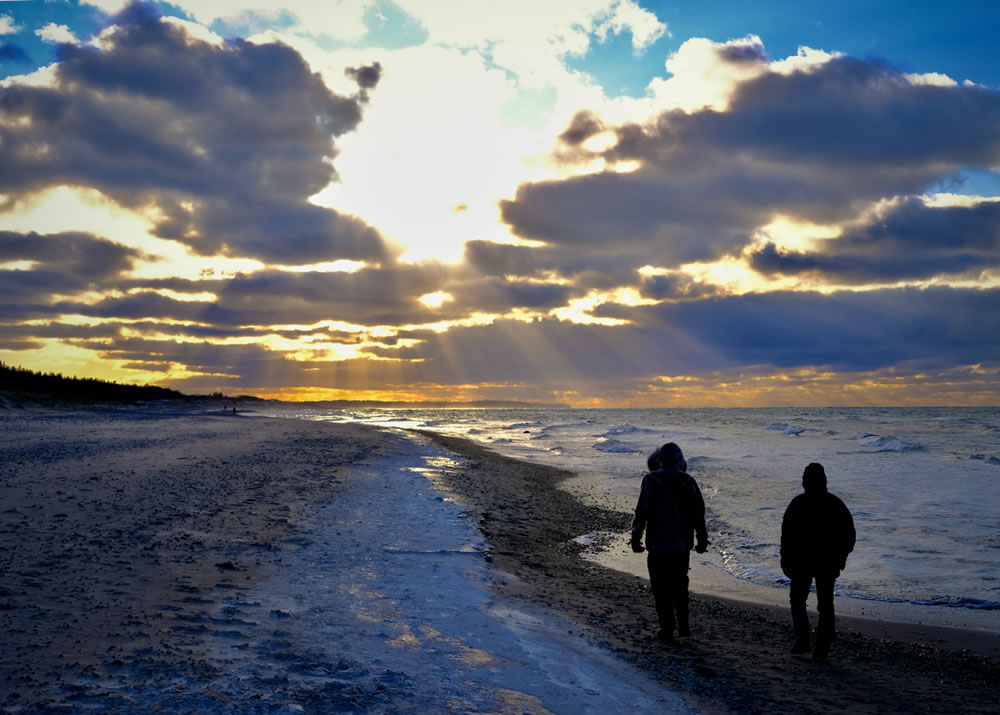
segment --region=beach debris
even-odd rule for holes
[[[220,569],[225,570],[240,570],[237,566],[230,561],[226,561],[224,562],[216,563],[215,566]]]

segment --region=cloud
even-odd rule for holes
[[[420,296],[438,290],[447,280],[449,269],[432,264],[361,269],[356,272],[295,272],[267,270],[226,280],[200,281],[166,280],[134,280],[121,283],[132,292],[127,295],[107,297],[97,301],[64,301],[48,307],[50,311],[108,319],[194,321],[228,330],[247,327],[264,328],[275,325],[309,325],[323,321],[334,320],[361,326],[393,325],[427,322],[453,316],[452,312],[431,310],[417,300]],[[212,292],[216,299],[180,300],[155,292],[161,288],[183,293]],[[463,308],[456,306],[454,311],[463,312]]]
[[[61,184],[92,186],[125,206],[159,215],[155,235],[183,242],[199,253],[279,259],[286,265],[339,259],[380,260],[388,255],[378,232],[356,217],[311,204],[308,199],[336,177],[332,162],[337,152],[331,137],[355,130],[361,119],[361,99],[333,95],[293,49],[277,44],[257,45],[237,40],[219,47],[188,36],[181,27],[159,21],[148,6],[132,5],[116,20],[121,24],[105,37],[105,48],[62,45],[54,87],[7,86],[0,89],[0,158],[8,169],[0,178],[0,192],[16,197]]]
[[[667,26],[658,20],[655,14],[630,1],[620,1],[615,3],[608,9],[606,18],[598,21],[594,29],[594,33],[602,43],[611,34],[617,35],[628,31],[632,36],[632,43],[635,53],[640,53],[655,42],[667,32]]]
[[[567,76],[563,60],[567,55],[582,56],[588,51],[593,36],[602,41],[612,34],[631,33],[633,48],[639,53],[666,32],[666,26],[652,13],[642,8],[632,0],[577,0],[573,2],[536,3],[529,0],[510,0],[501,4],[485,0],[469,0],[460,4],[443,0],[398,0],[396,4],[421,23],[428,33],[430,42],[444,46],[474,48],[486,54],[496,65],[514,73],[521,87],[539,89],[562,84]]]
[[[501,277],[508,275],[523,276],[529,276],[539,271],[539,253],[530,247],[504,244],[481,240],[470,240],[465,243],[464,254],[466,262],[479,272],[486,275]]]
[[[516,308],[538,311],[546,311],[566,305],[567,301],[573,294],[572,288],[564,285],[503,280],[503,278],[492,277],[448,284],[447,289],[455,298],[456,304],[463,313],[477,312],[504,314]]]
[[[928,206],[921,199],[911,198],[898,203],[869,223],[849,228],[840,237],[820,241],[813,252],[782,251],[769,242],[752,253],[750,259],[752,268],[764,274],[807,275],[827,282],[861,284],[925,279],[929,277],[968,274],[979,275],[982,271],[1000,266],[1000,202],[989,201],[970,206]]]
[[[382,68],[380,62],[373,62],[372,64],[356,68],[352,67],[345,68],[345,75],[353,80],[363,89],[372,89],[377,85],[381,76]]]
[[[576,147],[580,145],[585,141],[603,131],[604,126],[599,117],[595,113],[585,110],[575,114],[569,126],[559,137],[560,141],[572,147]]]
[[[635,162],[637,169],[628,173],[607,172],[521,185],[514,199],[501,202],[502,216],[516,235],[554,245],[592,250],[613,246],[618,253],[632,254],[638,265],[649,263],[669,266],[740,251],[756,228],[767,224],[778,214],[821,224],[851,221],[882,199],[917,193],[963,168],[988,168],[1000,164],[1000,93],[977,86],[942,86],[911,83],[906,76],[881,62],[834,56],[823,63],[787,72],[763,71],[738,84],[726,110],[667,111],[648,124],[618,125],[616,145],[586,158]],[[578,142],[595,130],[598,119],[580,114],[564,135],[565,141]],[[726,61],[740,66],[758,62],[752,50],[743,54],[728,52]]]
[[[79,41],[67,25],[59,25],[50,22],[43,27],[35,30],[35,34],[45,42],[57,44],[70,43],[77,43]]]
[[[4,14],[0,14],[0,36],[19,33],[22,28],[22,26],[16,24],[16,22],[11,15]]]
[[[839,370],[867,370],[912,363],[929,367],[981,364],[1000,365],[995,356],[1000,355],[1000,291],[941,288],[840,292],[830,295],[808,292],[776,292],[634,307],[603,305],[596,312],[600,315],[632,320],[637,328],[662,334],[663,349],[676,337],[709,350],[714,358],[704,363],[707,368],[762,365],[781,369],[808,366],[826,366]]]
[[[240,30],[242,34],[250,34],[277,24],[288,24],[294,32],[355,42],[368,32],[363,20],[365,12],[375,4],[374,0],[359,0],[355,2],[316,2],[312,0],[282,0],[275,2],[263,0],[172,0],[170,4],[180,9],[203,25],[210,26],[217,23],[232,30]],[[117,13],[127,6],[131,0],[82,0],[87,4],[97,7],[109,13]]]
[[[35,301],[46,302],[51,294],[70,295],[116,281],[122,274],[131,270],[135,261],[143,255],[138,251],[86,233],[70,232],[44,235],[33,232],[27,233],[0,231],[0,263],[29,261],[33,264],[30,270],[0,270],[0,293],[9,302]]]

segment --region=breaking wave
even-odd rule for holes
[[[604,439],[592,445],[593,449],[603,452],[610,453],[642,453],[642,451],[634,445],[623,442],[613,439]]]

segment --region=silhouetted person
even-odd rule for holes
[[[827,479],[823,465],[811,462],[804,470],[802,482],[805,492],[792,499],[784,514],[781,537],[781,568],[790,581],[790,602],[795,638],[792,654],[802,654],[809,651],[809,622],[806,605],[811,583],[815,580],[819,618],[813,659],[819,662],[825,662],[834,634],[834,584],[855,544],[856,536],[852,515],[842,500],[827,491]]]
[[[686,473],[687,465],[680,448],[673,442],[664,445],[646,460],[649,471],[643,478],[634,518],[630,543],[634,553],[648,552],[647,563],[660,629],[657,637],[662,643],[673,644],[675,617],[679,637],[690,637],[688,601],[688,582],[689,558],[692,547],[699,553],[705,553],[708,544],[703,497],[695,480]],[[644,530],[646,534],[646,548],[641,545]],[[697,547],[693,538],[697,533]]]

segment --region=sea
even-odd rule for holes
[[[801,491],[801,472],[809,462],[819,462],[826,468],[829,490],[844,500],[853,515],[859,540],[838,583],[838,595],[863,604],[906,604],[953,615],[943,621],[1000,629],[1000,408],[714,408],[710,409],[428,408],[329,409],[286,405],[277,415],[307,419],[371,424],[386,428],[429,430],[468,438],[505,455],[567,469],[579,475],[565,486],[585,501],[631,513],[649,454],[666,441],[678,443],[705,498],[711,547],[703,562],[732,582],[766,594],[772,588],[775,602],[787,597],[787,580],[780,571],[779,547],[782,516],[789,501]],[[645,564],[627,552],[624,533],[580,535],[581,543],[594,545],[596,560],[642,573]]]

